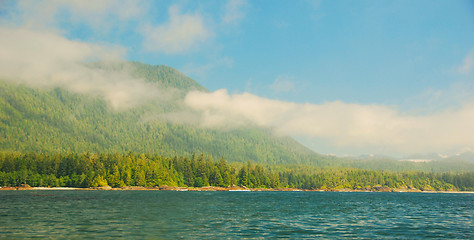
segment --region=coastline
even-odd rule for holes
[[[425,191],[417,189],[390,189],[390,188],[362,190],[346,189],[308,189],[286,188],[249,188],[237,186],[225,187],[215,187],[211,186],[203,187],[170,187],[165,185],[158,187],[149,187],[129,186],[118,188],[113,188],[108,186],[104,187],[77,188],[73,187],[32,187],[28,186],[8,187],[0,187],[0,191],[11,190],[9,191],[20,190],[42,190],[46,191],[55,190],[64,190],[68,191],[73,190],[86,190],[119,191],[198,191],[217,191],[240,192],[259,192],[263,191],[274,192],[345,192],[398,192],[403,193],[408,192],[431,193],[457,193],[474,194],[474,191]]]

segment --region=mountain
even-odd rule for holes
[[[440,172],[448,172],[452,171],[457,172],[465,172],[474,171],[474,164],[471,151],[466,151],[465,152],[450,156],[439,154],[420,154],[412,155],[402,158],[393,158],[388,156],[371,154],[358,156],[354,158],[344,159],[347,161],[341,161],[343,166],[355,168],[374,170],[406,171]]]
[[[466,150],[466,151],[459,153],[458,153],[451,157],[456,159],[468,161],[474,163],[474,152],[470,150]]]
[[[195,90],[207,92],[208,90],[194,80],[190,78],[184,74],[173,68],[163,65],[150,65],[139,62],[119,62],[113,63],[99,62],[87,64],[92,68],[96,69],[100,69],[110,71],[121,71],[125,69],[129,71],[133,77],[145,80],[147,82],[159,84],[160,88],[170,89],[171,88],[179,89],[187,92],[191,90]]]
[[[378,170],[405,171],[410,170],[437,172],[454,171],[474,171],[474,163],[466,161],[461,155],[451,161],[438,160],[427,162],[404,162],[386,157],[368,156],[361,158],[340,158],[315,153],[289,137],[275,136],[271,130],[251,126],[225,130],[208,128],[202,128],[195,124],[186,123],[189,116],[175,116],[173,121],[163,116],[185,110],[183,100],[187,92],[194,90],[209,91],[192,79],[177,70],[167,66],[153,66],[137,62],[122,62],[120,63],[87,63],[87,67],[103,71],[117,73],[125,72],[136,79],[173,96],[166,100],[149,100],[129,108],[117,110],[110,106],[105,98],[99,94],[74,92],[57,87],[34,87],[0,79],[0,151],[40,152],[53,153],[78,153],[89,152],[112,153],[125,153],[129,152],[159,154],[167,157],[180,156],[190,156],[194,153],[204,153],[216,159],[223,157],[231,162],[251,162],[271,165],[280,164],[332,168],[336,167]]]
[[[103,97],[86,94],[80,94],[59,88],[36,88],[0,80],[0,151],[35,151],[52,153],[87,152],[121,153],[130,151],[138,153],[157,153],[165,156],[188,155],[195,153],[204,153],[216,158],[223,157],[230,161],[237,162],[249,161],[267,164],[296,164],[327,165],[331,162],[323,156],[314,153],[291,138],[274,136],[270,130],[249,127],[230,130],[203,129],[193,125],[167,121],[159,117],[161,114],[178,110],[183,107],[177,102],[170,101],[160,104],[149,102],[127,110],[115,111],[109,107]],[[152,66],[137,62],[109,64],[93,63],[90,67],[112,71],[127,68],[134,77],[156,85],[164,89],[177,89],[178,98],[182,98],[187,91],[194,90],[207,91],[203,86],[173,68],[165,66]]]
[[[398,161],[419,162],[427,162],[436,161],[449,162],[462,161],[474,163],[474,153],[471,149],[467,149],[465,150],[451,155],[441,154],[437,154],[433,153],[429,154],[423,154],[411,155],[407,157],[401,159]]]

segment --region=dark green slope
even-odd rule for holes
[[[167,156],[182,155],[189,155],[193,153],[205,153],[217,158],[224,157],[230,161],[243,162],[248,161],[271,164],[297,164],[328,165],[329,161],[323,157],[312,152],[290,138],[274,137],[269,130],[246,128],[229,131],[202,129],[189,125],[171,123],[163,120],[147,120],[146,115],[165,111],[171,107],[146,104],[131,110],[117,112],[110,110],[105,101],[99,97],[75,94],[59,88],[47,90],[35,89],[22,85],[16,85],[0,80],[0,151],[34,151],[67,153],[68,152],[120,152],[155,153]],[[194,89],[208,91],[193,80],[172,68],[164,66],[151,66],[136,62],[131,65],[134,76],[156,83],[163,87],[173,87],[186,91]],[[111,68],[121,68],[120,63]],[[180,108],[177,104],[170,109]],[[98,65],[94,67],[106,67]]]

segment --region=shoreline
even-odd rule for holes
[[[216,191],[239,192],[260,192],[264,191],[273,192],[394,192],[405,193],[409,192],[428,193],[457,193],[474,194],[474,191],[425,191],[417,189],[391,189],[387,188],[381,189],[359,190],[349,189],[308,189],[286,188],[249,188],[236,186],[228,187],[214,187],[210,186],[206,187],[171,187],[167,186],[155,187],[148,187],[130,186],[118,188],[106,187],[93,187],[87,188],[65,187],[41,187],[19,186],[17,187],[0,187],[0,191],[10,190],[11,191],[20,190],[18,191],[27,190],[42,190],[46,191],[55,190],[63,190],[67,191],[76,190],[91,190],[114,191],[198,191],[196,192],[205,191]]]

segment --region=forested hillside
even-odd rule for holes
[[[245,162],[249,160],[253,162],[273,164],[299,164],[326,165],[329,161],[305,148],[291,138],[275,137],[270,131],[251,127],[225,131],[202,129],[196,126],[170,122],[159,118],[160,114],[180,108],[179,103],[169,102],[165,104],[148,103],[123,111],[113,111],[101,97],[72,93],[61,88],[41,89],[0,81],[0,150],[7,151],[62,153],[98,152],[105,153],[125,153],[130,151],[140,153],[155,153],[170,157],[177,155],[189,156],[193,153],[205,153],[217,158],[223,157],[234,162]],[[127,64],[135,76],[157,84],[164,88],[173,88],[181,90],[181,94],[189,90],[208,91],[193,80],[172,68],[164,66],[151,66],[140,63]],[[94,67],[112,69],[124,67],[119,64],[113,66],[94,64]]]

